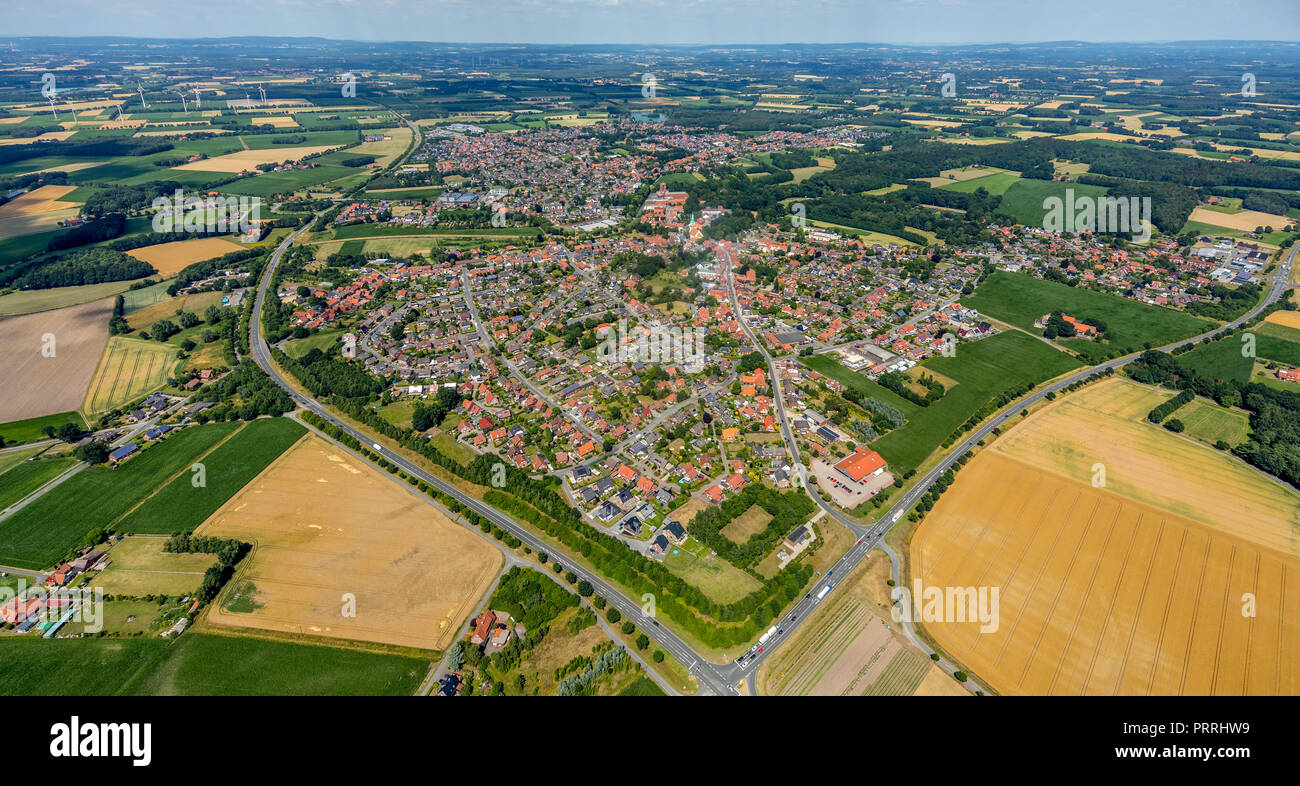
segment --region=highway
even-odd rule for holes
[[[739,662],[716,664],[702,659],[673,632],[652,619],[647,625],[639,602],[624,596],[597,576],[576,563],[563,565],[590,584],[627,618],[637,623],[651,639],[686,665],[699,681],[702,694],[741,695],[735,686],[757,671],[758,666],[806,620],[822,599],[813,590],[795,604],[776,625],[780,631],[757,652]],[[873,549],[881,545],[886,534],[908,510],[961,457],[1020,410],[1095,373],[1131,363],[1137,354],[1088,368],[1031,393],[1000,410],[996,416],[975,430],[919,481],[873,525],[862,526],[825,504],[815,492],[809,495],[834,518],[860,535],[858,540],[819,581],[816,587],[839,584]],[[286,248],[314,223],[314,219],[284,239],[273,253],[258,288],[252,314],[250,346],[254,361],[302,407],[313,412],[362,444],[375,446],[373,437],[336,418],[314,399],[296,392],[273,363],[262,330],[262,310],[269,284]],[[553,549],[504,513],[463,492],[388,449],[378,451],[401,470],[452,497],[539,552]],[[738,319],[756,346],[768,360],[784,437],[806,488],[807,478],[785,415],[779,377],[765,345],[754,338],[736,298],[730,251],[719,245],[720,253],[727,258],[726,273]],[[1299,244],[1275,272],[1271,289],[1262,302],[1240,319],[1199,336],[1161,347],[1164,352],[1233,329],[1250,320],[1280,297],[1286,287]],[[951,664],[940,662],[946,669],[953,670]]]

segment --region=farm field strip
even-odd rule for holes
[[[112,299],[107,299],[63,309],[0,320],[0,344],[9,348],[0,364],[0,379],[22,380],[23,384],[0,400],[0,423],[28,419],[77,409],[81,407],[108,337],[108,321],[112,308]]]
[[[35,637],[5,637],[0,640],[0,656],[7,665],[0,675],[0,693],[9,696],[178,695],[412,695],[427,671],[428,661],[419,658],[323,646],[190,632],[173,644],[156,636],[115,638],[46,639]]]
[[[430,506],[426,498],[404,488],[394,488],[392,479],[318,438],[310,437],[295,444],[212,515],[197,531],[200,535],[234,537],[253,542],[256,547],[206,617],[209,625],[369,641],[438,650],[449,646],[502,565],[498,551]],[[342,593],[355,595],[357,614],[349,618],[339,613]]]
[[[96,414],[112,410],[165,385],[176,351],[174,346],[113,335],[109,340],[102,360],[87,393],[83,408],[87,413]]]
[[[306,429],[290,418],[260,418],[250,422],[202,458],[204,485],[196,487],[191,473],[183,473],[142,502],[118,523],[123,531],[146,534],[163,534],[192,531],[196,528],[306,433]]]
[[[0,523],[0,563],[34,569],[47,568],[61,558],[89,531],[105,528],[174,475],[187,469],[192,462],[238,428],[237,422],[188,427],[145,450],[116,469],[103,465],[86,469]]]
[[[4,510],[56,478],[66,470],[78,463],[76,458],[69,456],[51,458],[47,457],[19,464],[0,474],[0,510]]]
[[[927,518],[912,542],[914,572],[929,586],[1000,586],[1000,623],[996,632],[980,634],[978,622],[924,624],[941,645],[1001,692],[1019,694],[1162,694],[1195,693],[1238,694],[1247,689],[1243,676],[1257,664],[1247,662],[1243,642],[1249,642],[1251,652],[1277,653],[1284,661],[1297,655],[1296,623],[1280,622],[1286,598],[1277,583],[1256,582],[1247,567],[1260,561],[1295,570],[1298,560],[1076,481],[1044,473],[1030,465],[994,452],[978,455]],[[1265,669],[1250,687],[1251,692],[1294,694],[1300,689],[1296,675]],[[997,507],[980,504],[987,488],[1010,487],[1023,512],[1014,522],[997,515]],[[1240,614],[1240,596],[1248,590],[1259,594],[1259,618],[1250,621]],[[939,555],[939,544],[959,537],[964,547]],[[971,538],[965,534],[977,523],[988,536]]]
[[[1105,487],[1121,495],[1289,555],[1300,556],[1300,495],[1241,461],[1195,441],[1175,435],[1144,421],[1146,412],[1168,396],[1125,380],[1112,379],[1091,385],[1038,411],[992,444],[991,450],[1031,463],[1044,470],[1090,485],[1098,462],[1105,464]]]

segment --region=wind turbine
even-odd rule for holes
[[[260,95],[262,104],[266,104],[266,95],[263,86],[259,85],[258,88]]]
[[[142,87],[138,81],[137,85],[137,89],[144,109],[148,109],[148,105],[144,97]]]
[[[188,115],[188,110],[186,102],[185,97],[184,91],[178,91],[177,95],[178,94],[182,101],[184,113]]]
[[[245,108],[251,110],[251,100],[247,91],[245,93]]]
[[[117,118],[119,121],[122,120],[123,113],[122,112],[122,104],[117,102],[116,106],[117,112]]]
[[[57,122],[58,117],[57,115],[57,111],[55,108],[55,98],[52,93],[48,98],[54,118]]]
[[[199,88],[194,88],[193,91],[196,103],[196,109],[199,109],[201,107],[201,103],[200,92]]]

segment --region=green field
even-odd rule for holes
[[[0,452],[0,474],[5,472],[23,462],[28,458],[32,457],[45,451],[47,447],[33,445],[22,449],[16,449],[3,452]]]
[[[72,551],[86,534],[97,529],[105,529],[174,474],[184,471],[194,460],[241,425],[237,423],[222,423],[187,428],[146,449],[117,468],[102,465],[86,469],[0,523],[0,563],[33,569],[49,567]]]
[[[954,357],[934,356],[919,366],[956,381],[957,385],[949,388],[942,399],[910,415],[903,426],[888,433],[871,443],[871,447],[882,455],[895,473],[917,468],[957,428],[983,406],[1006,390],[1026,382],[1038,383],[1082,366],[1080,361],[1020,332],[1005,332],[979,341],[959,343]]]
[[[15,291],[0,297],[0,317],[4,317],[57,309],[101,299],[126,292],[134,281],[115,281],[104,283],[46,289],[24,290]]]
[[[844,385],[892,406],[908,417],[920,410],[920,407],[863,375],[846,368],[828,354],[799,357],[799,361],[804,365]]]
[[[0,424],[0,436],[6,445],[12,445],[48,439],[42,431],[43,427],[50,426],[57,429],[65,423],[71,422],[85,429],[86,424],[82,417],[76,412],[65,412],[18,421]]]
[[[202,459],[207,484],[196,488],[191,472],[183,473],[126,516],[118,526],[119,531],[140,534],[166,534],[191,531],[197,527],[306,432],[305,428],[293,420],[286,418],[260,418],[249,424]]]
[[[424,659],[328,647],[190,632],[173,643],[157,637],[114,638],[42,639],[31,636],[0,638],[0,659],[7,665],[0,673],[0,695],[80,696],[97,695],[412,695],[429,666]]]
[[[717,603],[733,603],[760,589],[762,585],[760,581],[718,556],[711,554],[709,548],[694,538],[683,545],[671,548],[663,561],[664,566]]]
[[[285,343],[284,349],[287,355],[294,358],[301,358],[314,347],[324,351],[338,343],[345,331],[340,330],[322,330],[302,339],[293,339]]]
[[[20,463],[0,474],[0,510],[4,510],[53,479],[78,462],[71,455],[36,459]]]
[[[1002,195],[1017,183],[1022,182],[1018,175],[1000,172],[977,178],[945,184],[938,187],[944,190],[962,193],[972,193],[983,187],[990,195]]]
[[[169,642],[157,637],[110,639],[83,638],[63,639],[45,639],[29,636],[0,638],[0,657],[6,665],[0,672],[0,696],[91,696],[136,694],[142,680],[159,667],[169,654]]]
[[[641,676],[635,681],[620,692],[618,696],[667,696],[657,683],[645,676]]]
[[[1243,356],[1245,332],[1206,344],[1199,344],[1192,350],[1176,357],[1179,365],[1207,378],[1244,383],[1249,381],[1255,358]],[[1300,366],[1300,342],[1294,342],[1278,336],[1287,335],[1288,328],[1270,323],[1262,323],[1253,327],[1256,357]]]
[[[427,672],[429,663],[424,659],[338,648],[272,641],[250,638],[189,633],[177,641],[167,659],[141,683],[138,693],[150,695],[322,695],[412,695]]]
[[[1067,189],[1073,189],[1076,199],[1097,197],[1105,195],[1109,189],[1098,186],[1081,184],[1071,182],[1029,179],[1022,179],[1008,187],[996,212],[1008,215],[1019,223],[1029,226],[1042,226],[1046,211],[1043,205],[1044,199],[1054,196],[1065,201]]]
[[[1066,339],[1063,344],[1093,362],[1142,350],[1147,342],[1156,347],[1204,332],[1213,326],[1212,322],[1166,308],[1146,305],[1118,296],[1035,278],[1026,274],[996,272],[977,288],[974,294],[963,299],[963,304],[980,312],[1021,328],[1035,335],[1042,333],[1033,323],[1046,314],[1058,310],[1075,317],[1097,319],[1106,324],[1110,338],[1108,343],[1083,339]]]
[[[1212,401],[1196,398],[1176,411],[1171,417],[1180,420],[1186,427],[1183,433],[1212,445],[1222,440],[1232,447],[1245,441],[1249,432],[1249,416],[1246,412],[1221,407]]]
[[[242,179],[218,188],[221,193],[262,197],[267,198],[277,194],[288,194],[300,189],[319,185],[354,174],[357,170],[347,167],[328,165],[322,165],[310,169],[292,170],[285,172],[273,172]]]
[[[168,300],[172,297],[166,293],[173,279],[167,279],[151,286],[141,288],[123,293],[124,306],[125,314],[130,314]]]

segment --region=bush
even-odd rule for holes
[[[609,623],[618,623],[622,618],[620,612],[615,608],[611,608],[607,611],[606,618]]]

